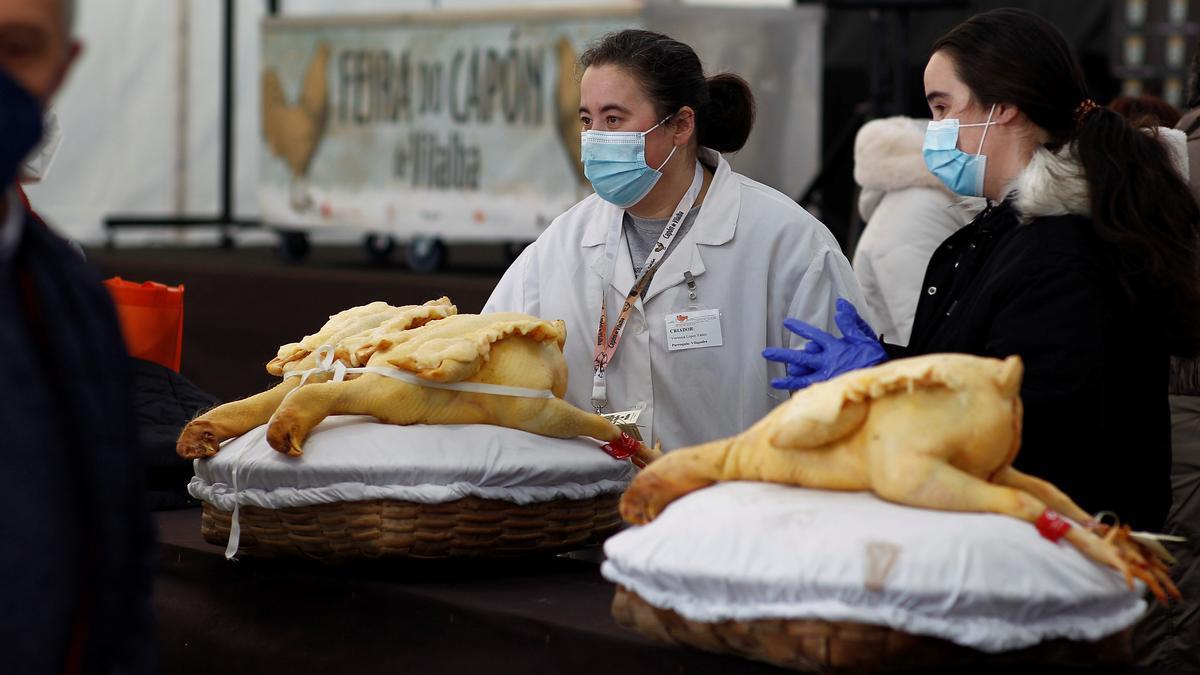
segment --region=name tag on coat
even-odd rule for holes
[[[717,309],[704,309],[702,310],[687,310],[666,315],[665,319],[668,351],[673,351],[709,347],[723,346],[723,339],[721,327],[721,312]]]

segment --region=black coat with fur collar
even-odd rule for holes
[[[988,209],[938,247],[928,267],[906,356],[952,351],[1000,358],[1017,353],[1024,360],[1025,374],[1021,392],[1025,410],[1022,446],[1014,467],[1054,483],[1090,513],[1109,509],[1139,530],[1160,528],[1170,506],[1170,426],[1167,397],[1168,354],[1159,319],[1140,303],[1131,302],[1121,288],[1086,215],[1021,216],[1037,210],[1037,204],[1018,197]]]

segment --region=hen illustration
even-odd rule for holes
[[[1148,549],[1129,538],[1129,528],[1095,524],[1089,515],[1053,485],[1012,468],[1021,439],[1022,407],[1019,394],[1023,368],[1019,356],[1001,360],[954,354],[939,354],[900,360],[853,372],[798,392],[785,404],[736,437],[669,453],[640,473],[621,500],[621,515],[632,524],[647,523],[678,497],[723,480],[769,481],[820,489],[874,492],[886,501],[932,509],[999,513],[1054,529],[1089,558],[1122,572],[1132,588],[1132,576],[1142,579],[1161,601],[1180,595],[1167,574],[1165,564]],[[1047,510],[1056,511],[1082,526],[1055,519]]]
[[[193,421],[181,432],[176,452],[190,458],[211,456],[218,451],[220,442],[268,422],[267,439],[273,449],[298,457],[311,430],[327,416],[338,414],[365,414],[389,424],[493,424],[558,438],[590,436],[633,454],[634,464],[645,465],[659,454],[623,434],[619,428],[601,416],[586,412],[562,400],[567,384],[567,367],[562,352],[566,329],[562,321],[549,322],[524,314],[458,315],[445,297],[424,305],[399,308],[356,308],[334,316],[320,332],[292,345],[285,345],[267,370],[276,374],[301,373],[316,366],[318,342],[338,363],[351,368],[366,366],[404,373],[403,380],[373,372],[351,373],[341,382],[326,370],[313,373],[308,379],[292,376],[268,392],[217,408]],[[440,387],[446,383],[477,383],[549,391],[552,395],[536,398]]]
[[[327,70],[330,54],[329,45],[319,44],[305,72],[297,102],[289,105],[278,73],[274,69],[264,71],[262,82],[262,120],[264,137],[272,152],[287,164],[292,174],[291,193],[291,205],[298,210],[308,209],[312,202],[304,185],[304,178],[324,132],[328,114],[328,79]]]

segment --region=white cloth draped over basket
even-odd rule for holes
[[[890,504],[869,493],[839,493],[765,483],[727,482],[699,491],[672,503],[653,523],[616,534],[606,542],[603,575],[658,607],[672,610],[690,621],[801,619],[864,623],[942,639],[990,653],[1018,649],[1056,638],[1093,641],[1132,626],[1146,610],[1141,583],[1131,592],[1117,572],[1093,564],[1064,540],[1055,544],[1041,537],[1032,524],[993,514],[943,512]]]
[[[423,425],[401,426],[379,423],[369,416],[333,416],[318,425],[305,442],[303,457],[292,459],[267,445],[265,424],[225,444],[215,457],[194,461],[195,475],[189,485],[189,494],[233,514],[225,557],[234,558],[239,548],[241,505],[276,509],[342,502],[391,500],[431,504],[451,502],[467,497],[507,501],[520,505],[563,499],[582,500],[624,491],[636,471],[630,462],[612,459],[591,438],[557,439],[503,427],[484,425]]]
[[[595,440],[550,438],[508,428],[486,425],[426,425],[398,426],[379,423],[369,416],[334,416],[321,423],[306,441],[302,458],[291,458],[271,449],[265,441],[266,427],[260,427],[226,443],[215,457],[195,461],[195,476],[188,487],[191,495],[230,512],[236,503],[274,509],[337,502],[389,499],[431,504],[449,502],[469,496],[523,504],[558,499],[584,499],[623,491],[636,471],[628,461],[617,461],[603,452]],[[237,468],[237,489],[235,497],[233,470]]]

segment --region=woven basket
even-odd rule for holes
[[[559,500],[520,505],[505,501],[468,497],[438,505],[392,500],[345,502],[279,509],[242,506],[239,512],[240,529],[239,553],[267,557],[304,557],[331,562],[380,557],[439,558],[545,554],[579,548],[598,543],[619,529],[618,493],[581,500]],[[201,532],[207,542],[224,546],[229,536],[231,513],[204,503]]]
[[[691,621],[670,610],[651,605],[634,592],[618,585],[612,608],[613,616],[620,625],[637,630],[658,641],[689,646],[716,653],[732,654],[806,672],[835,672],[922,667],[965,666],[971,665],[993,667],[1011,663],[1035,663],[1061,665],[1112,665],[1129,663],[1132,658],[1130,631],[1123,631],[1094,643],[1059,640],[1044,642],[1031,648],[999,654],[989,654],[936,638],[912,635],[881,626],[811,620],[774,620],[726,621],[711,623]]]

